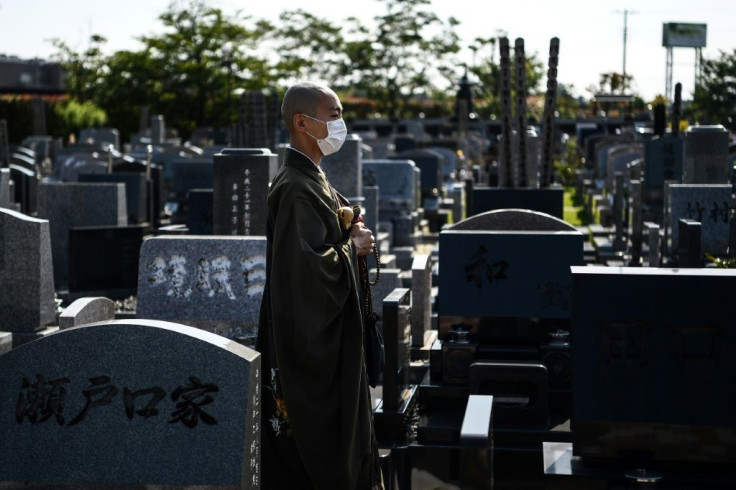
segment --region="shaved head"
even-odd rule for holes
[[[316,82],[302,81],[290,87],[285,94],[283,99],[281,111],[284,120],[290,131],[293,127],[294,114],[301,113],[312,116],[316,113],[318,106],[323,102],[325,97],[333,97],[337,99],[336,94],[328,86]]]

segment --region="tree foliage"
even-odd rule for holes
[[[689,110],[696,121],[702,124],[731,124],[736,112],[736,50],[729,52],[720,51],[719,57],[712,59],[704,59],[702,63],[702,75],[695,87],[692,103]]]
[[[342,67],[340,85],[353,88],[354,93],[376,101],[377,109],[384,117],[404,117],[410,100],[418,95],[430,93],[436,86],[436,75],[447,77],[451,74],[456,74],[458,64],[453,57],[460,49],[459,38],[455,31],[458,21],[452,17],[445,22],[424,7],[430,4],[429,0],[384,0],[388,12],[375,18],[376,26],[374,31],[369,30],[355,17],[350,18],[345,51],[348,58],[347,63]]]

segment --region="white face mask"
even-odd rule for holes
[[[328,134],[324,139],[318,139],[312,135],[307,130],[307,134],[314,138],[323,154],[325,156],[335,153],[340,149],[346,138],[347,134],[347,129],[344,121],[342,118],[326,122],[320,120],[310,116],[303,114],[306,117],[321,122],[327,126]]]

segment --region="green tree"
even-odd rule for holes
[[[274,51],[280,56],[274,67],[276,78],[285,84],[300,79],[314,79],[321,80],[331,85],[335,83],[340,77],[340,67],[347,63],[344,40],[341,27],[331,21],[319,18],[301,9],[286,11],[280,15],[280,25],[273,31],[271,38],[275,40]]]
[[[409,115],[407,109],[410,99],[428,94],[437,88],[438,81],[452,73],[457,77],[457,64],[452,56],[460,50],[459,39],[455,31],[458,21],[451,17],[445,23],[435,14],[422,8],[430,4],[429,0],[384,0],[388,13],[375,17],[376,27],[372,33],[355,17],[348,19],[350,27],[346,36],[345,49],[348,59],[341,71],[343,87],[353,86],[355,94],[373,99],[379,112],[386,117],[404,117]]]
[[[90,37],[88,48],[78,53],[61,39],[57,38],[50,40],[57,52],[51,57],[62,66],[66,73],[66,89],[70,98],[80,101],[95,101],[98,93],[98,86],[104,76],[104,69],[106,62],[102,49],[107,40],[103,36],[95,34]]]
[[[718,57],[713,59],[704,59],[702,63],[702,75],[696,84],[692,102],[689,107],[688,111],[700,124],[726,124],[736,113],[736,49],[729,53],[721,50]]]
[[[150,65],[154,71],[154,88],[157,98],[151,109],[165,115],[168,123],[181,129],[185,134],[199,125],[225,126],[235,120],[233,89],[242,88],[247,90],[264,88],[272,81],[269,74],[269,63],[257,50],[259,43],[273,27],[265,21],[257,21],[253,27],[245,27],[246,19],[237,14],[231,18],[227,16],[219,9],[206,6],[203,0],[191,0],[186,8],[179,8],[173,4],[159,18],[167,29],[163,35],[140,37],[150,58]]]

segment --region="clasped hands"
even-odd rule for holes
[[[375,239],[371,230],[366,227],[363,222],[358,222],[353,224],[350,230],[350,237],[353,241],[356,247],[357,255],[360,256],[367,256],[373,251],[375,244]]]

